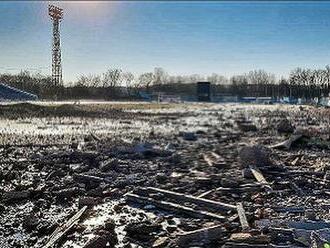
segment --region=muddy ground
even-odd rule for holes
[[[24,104],[0,105],[0,197],[0,247],[66,247],[325,247],[330,239],[329,223],[330,195],[329,151],[330,145],[330,109],[312,106],[225,104],[157,104],[150,103],[94,104],[59,104],[55,105],[22,103]],[[273,146],[295,136],[290,145]],[[70,219],[76,214],[77,220],[70,224]]]

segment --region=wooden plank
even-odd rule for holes
[[[305,207],[272,207],[272,209],[276,212],[280,212],[295,213],[304,213],[305,211]]]
[[[220,187],[213,189],[212,189],[201,194],[196,197],[198,198],[202,198],[207,196],[214,192],[220,191],[227,192],[235,192],[240,191],[240,188],[227,188],[220,186]]]
[[[217,191],[224,192],[235,192],[233,193],[242,192],[247,192],[252,191],[254,192],[261,189],[261,185],[257,184],[243,184],[245,185],[240,185],[240,187],[234,188],[219,187],[214,189],[209,190],[197,196],[197,198],[202,198],[207,196],[213,193],[214,192],[219,192]]]
[[[290,136],[290,138],[284,141],[272,146],[269,147],[272,148],[279,149],[283,148],[287,150],[289,150],[291,147],[293,143],[297,141],[303,137],[303,135],[299,134],[294,134]]]
[[[221,156],[214,152],[210,152],[206,154],[203,154],[203,158],[206,163],[210,166],[215,166],[217,167],[226,166],[226,163],[222,160]]]
[[[223,216],[205,211],[194,210],[194,209],[185,206],[170,202],[164,201],[159,201],[149,197],[140,196],[135,194],[129,193],[128,192],[125,196],[127,197],[127,200],[135,202],[142,204],[151,204],[157,207],[165,210],[172,211],[177,213],[186,214],[192,217],[199,218],[218,219],[216,220],[224,221],[227,219]]]
[[[93,139],[99,142],[101,141],[101,138],[96,135],[97,134],[92,133],[90,134]]]
[[[214,161],[213,160],[208,154],[203,154],[203,158],[204,160],[209,166],[213,166]]]
[[[207,196],[215,192],[225,192],[232,193],[249,192],[256,192],[256,191],[261,189],[260,186],[261,185],[248,186],[244,187],[243,184],[241,187],[237,188],[230,188],[220,187],[206,191],[203,193],[197,196],[197,198],[202,198]]]
[[[197,196],[197,198],[202,198],[207,196],[216,191],[216,189],[212,189],[212,190],[207,191]]]
[[[44,247],[45,248],[49,248],[54,246],[56,242],[60,240],[74,225],[78,223],[81,217],[86,210],[87,208],[87,206],[85,206],[82,208],[72,217],[64,224],[61,226],[60,226],[53,232],[48,241]]]
[[[236,206],[234,205],[220,202],[202,198],[197,197],[190,195],[188,195],[167,190],[151,187],[147,187],[146,190],[148,192],[162,193],[164,195],[169,198],[179,200],[180,202],[185,201],[185,202],[189,202],[202,206],[204,206],[218,210],[236,210]]]
[[[262,173],[257,167],[253,166],[250,165],[249,167],[252,173],[255,178],[259,183],[269,185],[269,184],[265,178]]]
[[[198,241],[199,243],[206,244],[212,241],[217,240],[223,237],[223,232],[224,234],[225,230],[222,225],[215,225],[217,226],[213,226],[196,230],[182,233],[178,234],[176,240],[176,244],[180,246],[181,247],[188,247],[191,242]]]
[[[229,241],[238,242],[238,243],[243,242],[253,244],[268,244],[270,241],[270,237],[266,235],[262,234],[255,234],[246,232],[242,232],[240,233],[232,233],[229,239]]]
[[[302,196],[306,195],[302,189],[294,182],[292,181],[289,185],[292,189],[296,191],[298,195]]]
[[[91,182],[100,183],[104,182],[108,183],[112,182],[112,181],[106,178],[103,178],[95,176],[90,175],[80,174],[75,173],[74,175],[73,173],[73,179],[78,182],[86,183]]]
[[[250,165],[249,168],[251,171],[256,180],[267,188],[267,190],[272,191],[272,189],[269,183],[265,178],[262,173],[257,167],[253,166]]]
[[[245,211],[243,207],[243,205],[240,201],[238,204],[237,202],[237,206],[236,204],[238,214],[242,229],[242,231],[246,231],[250,229],[250,227],[246,217]]]
[[[267,244],[251,244],[245,243],[241,242],[243,243],[231,242],[230,241],[226,242],[223,246],[222,244],[221,248],[269,248],[272,247]],[[292,246],[288,246],[286,247],[290,247]]]

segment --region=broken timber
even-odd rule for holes
[[[203,158],[204,160],[209,166],[213,166],[214,161],[209,155],[205,154],[203,154]]]
[[[282,212],[286,213],[284,212],[291,213],[305,213],[305,207],[272,207],[272,209],[276,212]]]
[[[272,148],[279,149],[283,148],[289,150],[291,147],[293,143],[297,141],[303,137],[303,135],[299,134],[294,134],[290,136],[290,138],[284,141],[279,143],[272,146],[270,147]]]
[[[44,248],[48,248],[53,247],[55,243],[65,235],[73,226],[79,222],[80,218],[86,210],[88,206],[84,206],[83,208],[79,210],[76,214],[67,221],[64,225],[60,226],[53,232],[48,241],[44,247]]]
[[[160,193],[166,196],[167,197],[178,200],[181,202],[183,201],[188,202],[218,210],[236,210],[236,206],[234,205],[229,204],[211,200],[184,194],[171,191],[152,187],[148,187],[146,188],[147,192],[151,192]]]
[[[260,185],[261,186],[263,185],[255,184],[246,184],[244,185],[239,186],[241,187],[233,188],[228,188],[220,186],[220,187],[213,189],[207,191],[197,196],[197,198],[202,198],[207,196],[213,193],[214,192],[219,192],[217,191],[226,192],[235,192],[233,193],[241,192],[245,192],[252,191],[254,192],[260,189]]]
[[[271,247],[273,246],[269,246],[270,240],[268,236],[263,234],[259,235],[252,235],[251,233],[243,232],[241,233],[233,233],[227,242],[222,247],[248,247]]]
[[[202,198],[209,195],[210,194],[216,191],[218,191],[222,188],[224,187],[218,187],[220,188],[212,189],[201,194],[196,197],[201,198]]]
[[[105,178],[103,178],[95,176],[90,175],[78,174],[77,173],[73,175],[73,179],[78,182],[85,183],[93,182],[98,183],[107,182],[105,183],[110,183],[111,181]]]
[[[267,189],[271,191],[272,189],[269,183],[265,178],[262,173],[257,167],[253,166],[250,165],[249,168],[251,171],[256,180],[260,183],[264,185]]]
[[[178,234],[176,241],[177,245],[181,247],[188,247],[189,243],[194,242],[192,241],[197,241],[200,243],[206,244],[213,240],[216,240],[222,237],[222,234],[225,232],[223,227],[221,226],[223,225],[215,225],[217,226],[213,226],[196,230],[182,233]]]
[[[302,196],[305,195],[304,191],[294,182],[292,182],[288,185],[290,185],[290,187],[298,193],[298,195]]]
[[[213,152],[208,153],[210,154],[203,154],[203,158],[206,163],[210,166],[225,166],[225,162],[221,160],[221,156]]]
[[[95,140],[99,142],[101,141],[101,138],[95,134],[93,133],[91,133],[91,137]]]
[[[216,219],[222,221],[226,220],[227,219],[223,216],[209,212],[196,210],[192,208],[181,205],[175,203],[164,201],[159,201],[149,197],[140,196],[135,194],[130,193],[126,193],[127,200],[135,202],[142,204],[151,204],[157,207],[162,209],[179,213],[183,213],[196,218],[203,218]]]
[[[238,204],[237,202],[237,210],[239,218],[242,228],[243,231],[246,231],[250,229],[250,227],[246,217],[245,211],[243,207],[243,205],[240,201]]]

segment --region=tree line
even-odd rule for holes
[[[287,78],[284,77],[277,79],[273,73],[266,72],[265,70],[255,70],[239,75],[235,75],[229,78],[217,73],[205,76],[197,74],[187,75],[170,75],[163,68],[157,67],[151,72],[142,73],[138,75],[116,68],[112,68],[103,73],[98,75],[94,74],[82,75],[78,77],[75,81],[66,83],[62,86],[52,85],[50,76],[22,71],[17,74],[12,74],[4,73],[0,74],[0,82],[36,94],[42,99],[77,99],[81,98],[100,99],[105,99],[138,98],[141,91],[148,93],[162,92],[166,94],[191,95],[196,94],[196,82],[203,81],[208,81],[212,83],[212,95],[230,95],[242,97],[246,96],[259,97],[263,96],[277,98],[282,97],[309,98],[329,96],[330,74],[330,66],[328,65],[322,69],[296,68],[291,71]]]

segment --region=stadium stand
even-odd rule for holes
[[[29,93],[13,87],[7,85],[2,83],[0,83],[0,101],[25,101],[38,100],[38,96],[34,94]]]

